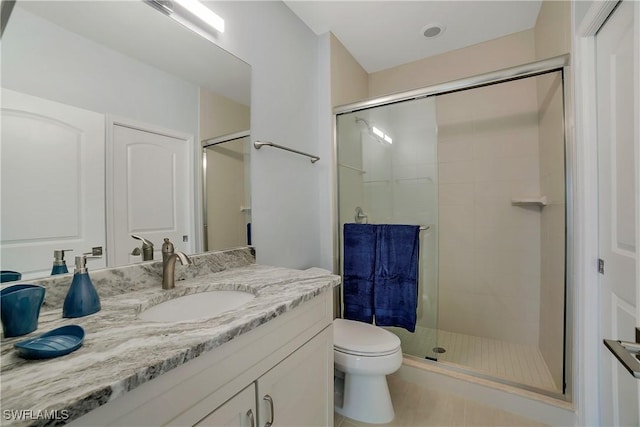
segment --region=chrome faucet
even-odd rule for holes
[[[193,264],[189,257],[182,252],[174,252],[174,247],[168,238],[164,238],[164,242],[162,247],[163,263],[163,268],[162,289],[173,289],[175,286],[175,268],[176,260],[180,260],[181,265],[191,265]]]

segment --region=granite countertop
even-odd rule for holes
[[[92,315],[74,319],[62,319],[60,308],[42,307],[37,331],[25,336],[1,340],[1,381],[2,425],[51,425],[51,420],[37,417],[43,411],[56,411],[70,421],[124,394],[142,384],[275,318],[339,284],[340,278],[322,269],[296,270],[252,264],[175,282],[177,288],[167,291],[159,285],[101,298],[102,310]],[[167,295],[177,296],[217,289],[247,291],[255,294],[257,298],[238,308],[209,319],[163,323],[143,321],[136,316],[144,308],[167,299]],[[71,323],[82,326],[86,333],[83,346],[74,352],[57,358],[42,360],[26,360],[17,356],[13,347],[14,343]],[[19,415],[10,411],[28,411]]]

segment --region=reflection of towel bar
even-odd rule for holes
[[[263,146],[269,146],[281,149],[287,151],[302,155],[310,158],[312,164],[320,160],[320,157],[303,152],[286,147],[270,142],[262,141],[254,141],[254,147],[259,150]]]

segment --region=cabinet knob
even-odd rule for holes
[[[249,423],[250,427],[255,427],[255,420],[254,415],[252,409],[249,409],[246,414],[249,419]]]
[[[269,421],[265,423],[264,427],[270,427],[273,425],[274,419],[274,405],[272,397],[267,394],[263,398],[263,400],[268,402],[269,403],[270,411],[270,417]]]

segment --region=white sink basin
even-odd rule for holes
[[[187,295],[166,301],[157,305],[153,306],[139,314],[139,318],[145,320],[155,322],[162,322],[183,321],[208,318],[215,316],[241,306],[254,299],[255,295],[251,293],[239,291],[235,291],[217,290]]]

